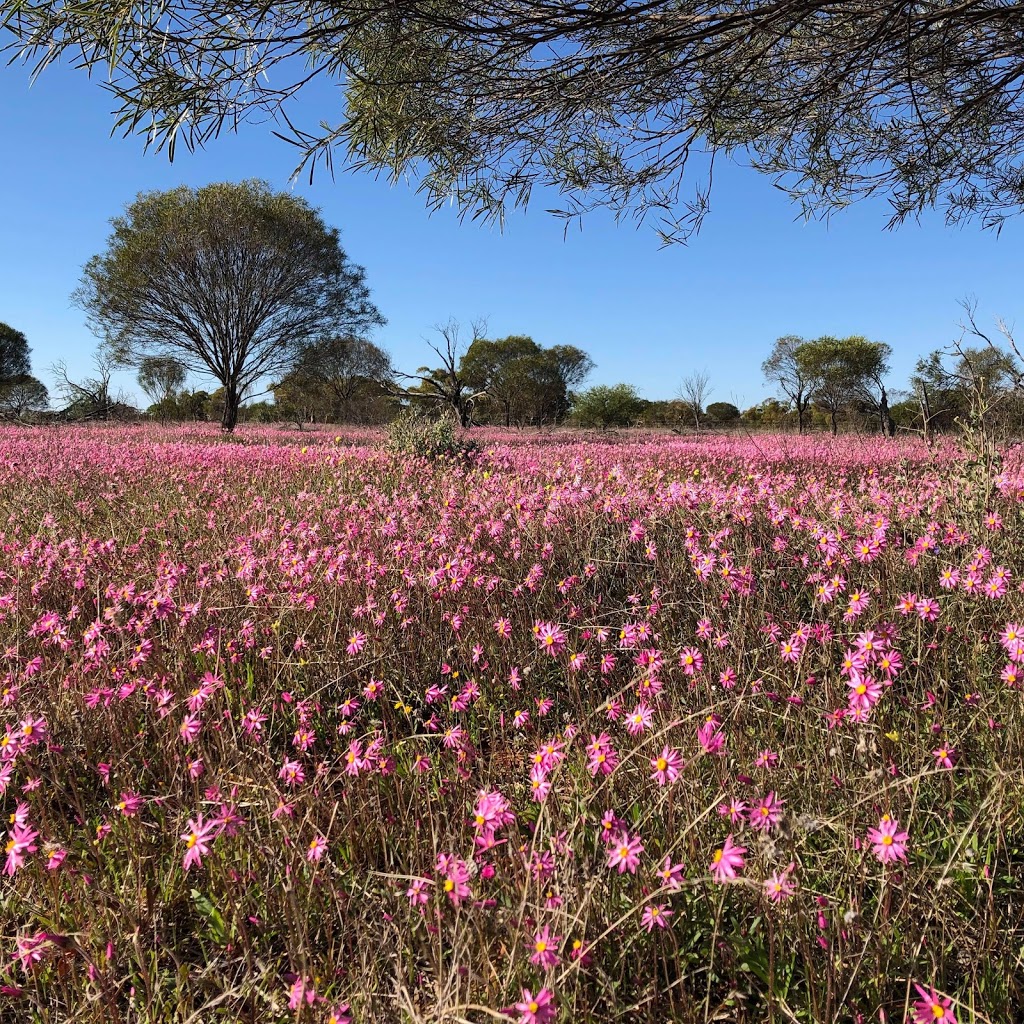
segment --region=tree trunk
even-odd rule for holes
[[[837,426],[837,411],[835,407],[830,410],[831,426],[831,432],[833,437],[837,436],[838,431]]]
[[[895,436],[895,425],[890,414],[886,391],[883,386],[881,390],[879,408],[880,417],[883,436],[891,438]]]
[[[237,388],[233,385],[226,385],[225,389],[224,408],[222,420],[222,429],[227,433],[233,432],[238,420],[240,397]]]
[[[802,435],[804,433],[805,425],[805,420],[806,402],[802,402],[799,396],[796,401],[796,405],[798,416],[798,433]]]

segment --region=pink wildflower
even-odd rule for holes
[[[644,847],[639,836],[630,837],[627,832],[622,832],[610,847],[608,855],[608,868],[617,868],[619,873],[629,872],[635,875]]]
[[[939,993],[932,987],[926,988],[914,983],[920,998],[914,1002],[912,1014],[915,1024],[958,1024],[952,1009],[952,1001]]]
[[[885,865],[897,861],[906,861],[906,844],[908,837],[908,833],[899,831],[899,822],[888,815],[883,815],[877,828],[869,828],[867,833],[869,841],[872,845],[872,850],[878,860]]]
[[[216,822],[206,822],[201,813],[194,819],[190,819],[187,824],[187,831],[181,834],[181,838],[185,841],[187,849],[183,859],[183,866],[186,871],[195,866],[201,866],[202,858],[210,853],[210,847],[218,832],[218,826]]]
[[[745,861],[743,856],[746,852],[746,848],[734,844],[732,833],[726,839],[722,847],[716,850],[709,869],[712,873],[716,882],[720,883],[737,878],[737,872],[744,868]]]

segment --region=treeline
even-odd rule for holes
[[[9,418],[119,419],[144,415],[161,420],[219,420],[226,432],[243,420],[376,425],[388,423],[407,410],[450,416],[462,426],[544,427],[565,424],[603,429],[636,426],[692,431],[710,429],[875,430],[889,437],[901,430],[923,433],[984,425],[1017,432],[1024,421],[1024,362],[1008,329],[992,338],[978,327],[971,306],[960,341],[921,357],[907,382],[892,381],[890,345],[860,336],[776,339],[761,368],[773,396],[744,411],[728,401],[711,401],[716,387],[706,373],[689,373],[670,399],[644,400],[630,384],[584,386],[595,364],[587,352],[568,344],[543,345],[525,334],[491,338],[484,323],[474,323],[466,336],[455,321],[439,326],[426,363],[411,373],[399,371],[371,335],[386,319],[372,302],[365,272],[341,247],[338,235],[307,202],[289,193],[274,193],[267,183],[256,180],[141,194],[114,220],[106,248],[87,262],[73,298],[101,343],[90,371],[72,375],[63,361],[52,368],[60,410],[51,413],[48,389],[31,371],[25,335],[0,324],[0,415]],[[115,370],[132,369],[149,404],[144,414],[112,386]],[[216,383],[204,391],[190,386],[196,375]]]

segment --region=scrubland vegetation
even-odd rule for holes
[[[2,1019],[45,1022],[368,1021],[1019,1021],[1024,933],[1022,456],[1015,450],[972,461],[953,445],[773,437],[595,443],[566,434],[521,443],[521,435],[476,429],[477,450],[430,459],[389,450],[376,435],[244,430],[230,441],[211,428],[9,428],[0,435],[0,779],[7,832],[0,914]]]

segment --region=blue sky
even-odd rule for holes
[[[649,398],[672,397],[686,373],[705,369],[712,379],[712,399],[750,406],[768,394],[759,366],[778,335],[865,334],[894,348],[892,384],[902,386],[917,356],[956,338],[960,296],[975,296],[985,322],[999,314],[1011,322],[1021,313],[1020,269],[1024,252],[1024,223],[1012,220],[998,237],[977,227],[946,229],[939,214],[887,233],[885,202],[860,203],[825,223],[805,221],[768,179],[737,165],[718,168],[710,216],[692,244],[661,249],[653,228],[614,223],[609,215],[594,215],[563,237],[563,223],[545,213],[543,196],[525,213],[511,214],[504,231],[459,220],[454,209],[430,215],[411,186],[390,186],[367,175],[346,173],[289,183],[296,152],[262,124],[224,135],[196,155],[180,149],[171,165],[163,154],[144,154],[141,139],[110,138],[112,102],[98,84],[69,69],[51,68],[30,87],[26,67],[0,67],[0,184],[5,200],[0,237],[0,317],[29,336],[35,373],[50,385],[49,366],[63,358],[74,373],[87,368],[96,342],[69,299],[85,260],[103,249],[111,218],[139,191],[258,176],[307,197],[339,229],[348,256],[365,267],[375,301],[390,322],[375,335],[401,369],[411,371],[431,357],[425,340],[438,322],[486,317],[491,337],[523,332],[543,344],[576,344],[589,352],[597,365],[590,383],[630,382]],[[312,124],[329,111],[309,109]]]

